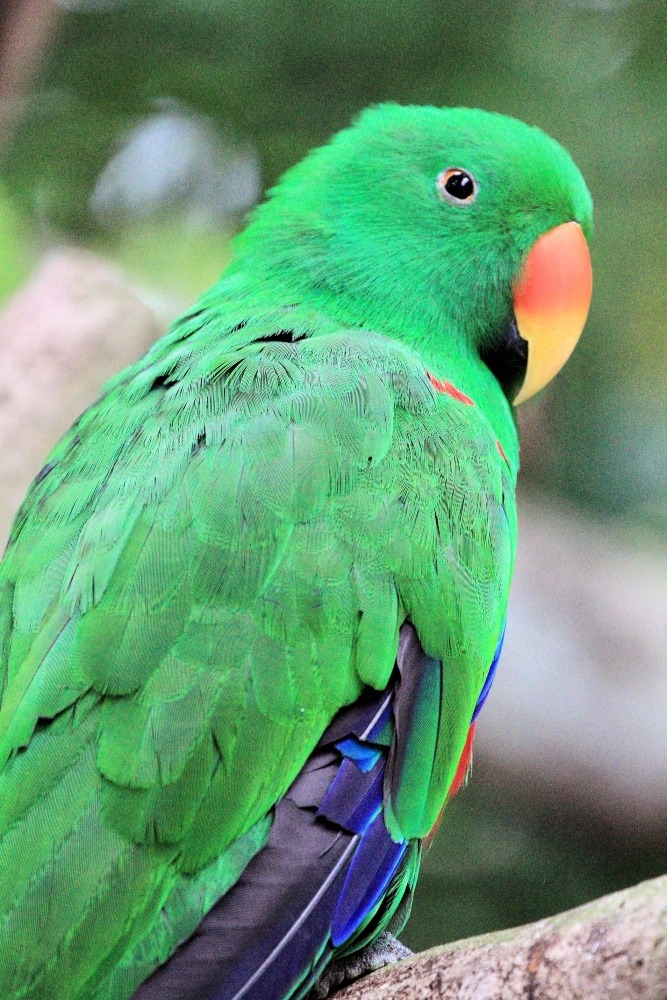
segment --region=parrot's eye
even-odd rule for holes
[[[477,194],[478,186],[473,176],[460,168],[449,168],[439,175],[436,182],[439,194],[443,199],[455,204],[469,204],[473,202]]]

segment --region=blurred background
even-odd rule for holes
[[[446,0],[160,0],[4,0],[0,9],[0,534],[4,540],[14,510],[52,443],[113,372],[142,353],[177,313],[218,276],[245,213],[284,169],[374,101],[480,106],[520,117],[547,130],[570,150],[588,181],[596,204],[595,287],[591,317],[577,353],[552,386],[521,410],[524,465],[520,502],[521,544],[502,668],[479,725],[474,780],[450,807],[424,868],[406,941],[416,948],[538,918],[667,870],[667,311],[667,138],[667,6],[630,0],[478,0],[474,5]]]

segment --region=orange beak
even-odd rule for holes
[[[528,344],[528,360],[525,380],[521,389],[514,401],[516,405],[532,396],[549,382],[563,366],[575,347],[586,321],[592,295],[592,267],[587,242],[578,223],[570,222],[560,225],[537,239],[527,257],[520,276],[514,288],[514,312],[519,333]]]

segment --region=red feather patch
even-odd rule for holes
[[[424,847],[427,851],[430,846],[437,830],[446,805],[458,792],[464,784],[469,773],[472,760],[472,753],[476,722],[473,722],[469,728],[466,742],[457,767],[455,774],[448,792],[447,799],[441,810],[433,827],[423,841]]]
[[[445,393],[463,404],[474,406],[475,404],[471,398],[459,390],[449,381],[441,381],[427,371],[426,373],[429,380],[437,392],[441,393]]]
[[[500,455],[509,468],[510,464],[509,461],[500,441],[496,439],[496,444],[498,451]]]
[[[462,787],[468,774],[472,759],[472,753],[475,730],[476,723],[472,723],[469,729],[465,745],[462,753],[451,785],[448,794],[448,799],[452,799]]]

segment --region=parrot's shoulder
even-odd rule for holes
[[[64,537],[78,528],[91,513],[109,509],[107,533],[113,533],[115,520],[127,523],[127,508],[161,503],[200,452],[223,454],[227,462],[240,444],[253,453],[259,448],[265,463],[271,454],[271,430],[287,420],[291,428],[300,426],[329,437],[321,445],[334,453],[343,450],[353,459],[375,444],[364,460],[372,467],[383,458],[390,441],[415,438],[431,431],[439,436],[439,447],[455,453],[475,442],[492,440],[489,424],[480,408],[465,406],[466,397],[430,374],[416,351],[381,332],[343,328],[319,316],[303,316],[289,308],[256,312],[243,321],[222,323],[212,315],[186,317],[141,360],[116,376],[58,443],[35,478],[14,522],[0,577],[17,561],[29,572],[28,547],[38,562],[51,563],[54,549],[62,549]],[[35,547],[33,531],[48,533]],[[353,425],[358,429],[351,441],[348,436]]]

